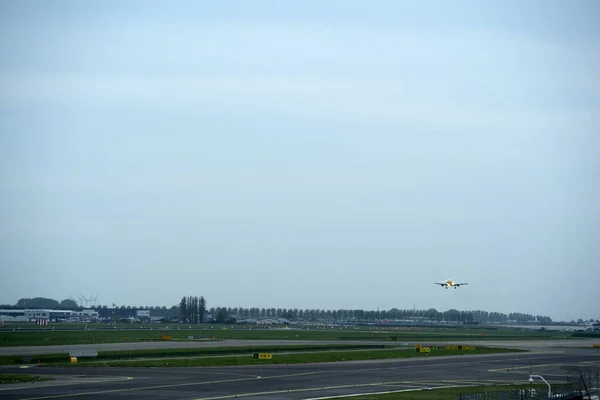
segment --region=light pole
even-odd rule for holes
[[[540,375],[530,375],[529,380],[530,383],[533,383],[533,377],[538,378],[540,379],[547,384],[548,388],[548,398],[551,398],[552,393],[551,392],[551,387],[549,383]]]

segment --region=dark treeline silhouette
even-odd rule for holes
[[[441,312],[434,309],[422,310],[408,309],[372,310],[368,311],[360,309],[343,309],[335,310],[313,309],[257,308],[227,308],[227,315],[239,319],[284,318],[290,320],[343,322],[348,321],[358,321],[373,322],[385,320],[392,321],[416,321],[470,323],[526,323],[549,324],[553,322],[551,318],[546,316],[518,313],[502,313],[477,310],[473,311],[461,311],[453,309]],[[209,310],[210,315],[219,311],[214,307]]]
[[[184,296],[181,300],[179,305],[179,309],[181,317],[184,322],[193,323],[195,324],[204,322],[204,318],[206,311],[206,302],[203,296],[198,297],[188,296]]]
[[[486,324],[492,323],[499,324],[507,323],[526,324],[550,324],[554,322],[550,317],[516,312],[510,313],[490,312],[481,310],[461,311],[454,309],[439,311],[432,308],[425,310],[392,308],[388,310],[339,309],[335,310],[317,309],[237,307],[214,307],[207,310],[205,297],[201,296],[184,296],[179,303],[168,308],[164,306],[148,306],[122,305],[109,307],[105,305],[99,305],[90,307],[98,310],[101,317],[135,315],[136,310],[150,310],[153,317],[162,317],[187,323],[215,322],[220,323],[233,323],[237,321],[267,319],[279,319],[283,318],[291,321],[324,322],[338,323],[355,322],[375,323],[384,321],[391,322],[473,323]],[[52,299],[38,297],[36,298],[22,298],[14,305],[0,305],[0,309],[42,309],[80,309],[72,299],[67,299],[60,302]],[[581,324],[587,321],[580,319],[569,322]]]
[[[77,304],[74,300],[70,299],[66,299],[59,302],[59,301],[52,299],[40,297],[36,297],[34,298],[23,298],[19,299],[15,305],[0,305],[0,309],[67,309],[71,309],[78,308]]]

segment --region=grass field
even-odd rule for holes
[[[361,400],[455,400],[459,394],[508,391],[519,390],[525,389],[526,390],[532,389],[539,390],[544,393],[548,390],[545,385],[538,385],[525,384],[521,385],[505,385],[483,386],[476,386],[452,388],[447,388],[428,390],[418,390],[376,395],[353,396],[352,399]],[[561,385],[553,385],[553,390],[558,390],[557,394],[562,390]]]
[[[162,335],[170,336],[175,340],[187,340],[188,336],[192,336],[196,339],[203,338],[253,340],[365,340],[392,341],[392,337],[396,337],[398,341],[448,341],[489,340],[566,339],[565,334],[560,332],[536,331],[454,328],[370,328],[366,327],[302,329],[271,329],[230,327],[217,329],[209,326],[187,328],[187,325],[177,328],[132,329],[130,324],[127,329],[123,328],[103,329],[91,328],[76,330],[53,330],[49,328],[32,331],[6,330],[0,331],[0,347],[15,346],[55,345],[76,344],[109,343],[133,341],[156,340]]]
[[[383,349],[388,346],[374,344],[356,345],[320,345],[317,344],[313,345],[293,345],[271,346],[241,347],[188,348],[172,349],[153,349],[122,351],[113,351],[99,352],[98,357],[88,358],[81,358],[81,362],[92,361],[132,359],[149,358],[165,358],[182,357],[205,356],[214,356],[237,355],[244,354],[249,355],[254,353],[267,352],[273,353],[286,352],[326,351],[337,350],[355,350],[359,349],[364,350]],[[69,353],[58,353],[54,354],[35,355],[31,356],[31,363],[63,363],[69,360]],[[0,356],[0,365],[9,365],[22,364],[20,356]]]
[[[443,356],[456,356],[468,354],[494,354],[519,351],[496,348],[479,348],[469,351],[449,350],[442,348],[426,353],[416,352],[414,348],[392,348],[376,350],[362,350],[298,352],[280,354],[272,353],[272,359],[258,359],[253,357],[251,351],[244,355],[228,356],[204,356],[200,357],[188,356],[177,358],[162,358],[138,360],[120,360],[90,361],[68,365],[106,367],[198,367],[244,365],[265,364],[288,364],[334,362],[365,360]],[[53,363],[49,365],[66,365],[67,360],[60,363]]]
[[[6,374],[2,373],[0,376],[0,384],[20,383],[37,382],[42,381],[53,380],[52,378],[46,377],[41,377],[37,375],[23,374]]]
[[[600,338],[600,331],[593,331],[589,332],[577,332],[572,335],[575,338]]]

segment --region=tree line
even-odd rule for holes
[[[53,299],[41,297],[37,297],[33,298],[23,298],[19,299],[15,305],[1,304],[0,309],[69,309],[79,308],[77,304],[74,300],[70,299],[65,299],[59,302],[59,301]]]
[[[376,310],[346,309],[331,310],[319,309],[253,308],[227,308],[227,315],[240,319],[284,318],[290,320],[343,322],[348,321],[358,321],[373,322],[385,320],[408,321],[458,322],[477,323],[509,323],[507,322],[549,324],[553,322],[551,318],[546,316],[518,313],[501,313],[478,310],[470,311],[461,311],[453,309],[441,311],[432,308],[427,310],[405,309]],[[209,311],[210,314],[218,313],[218,309],[212,307]]]
[[[237,307],[217,307],[207,308],[206,299],[202,296],[184,296],[178,304],[168,308],[164,306],[136,306],[122,305],[109,307],[105,305],[91,307],[100,311],[101,316],[107,315],[108,309],[119,310],[121,315],[141,309],[151,310],[151,315],[173,319],[177,319],[187,323],[215,322],[220,323],[232,323],[236,321],[254,319],[274,319],[283,318],[293,321],[318,321],[342,323],[356,321],[362,322],[393,321],[420,321],[466,323],[485,323],[550,324],[554,322],[550,317],[516,312],[510,313],[490,312],[481,310],[461,311],[454,309],[439,311],[433,308],[425,310],[392,308],[388,310],[339,309],[335,310],[320,309]],[[0,305],[0,309],[22,309],[26,308],[37,309],[76,309],[80,308],[73,299],[66,299],[61,301],[40,297],[19,299],[15,305]],[[570,322],[580,324],[587,321],[580,319]],[[591,320],[586,322],[595,322]]]
[[[196,296],[184,296],[181,300],[179,306],[180,313],[182,318],[184,322],[193,323],[195,324],[204,322],[204,317],[206,313],[206,302],[203,296],[198,297]]]

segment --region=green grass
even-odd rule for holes
[[[577,338],[600,338],[600,331],[589,331],[587,332],[576,332],[572,334],[572,337]]]
[[[332,345],[293,345],[271,346],[241,347],[210,347],[171,349],[153,349],[99,352],[97,357],[89,358],[81,357],[79,362],[110,360],[150,358],[162,358],[204,356],[216,356],[250,354],[264,352],[269,352],[273,353],[286,352],[318,351],[370,349],[385,349],[387,346],[375,344],[355,345],[348,344]],[[37,363],[38,361],[43,364],[67,362],[70,359],[68,353],[36,355],[31,356],[31,363]],[[0,359],[0,365],[13,365],[22,363],[20,356],[2,356]]]
[[[540,384],[524,384],[520,385],[497,385],[475,386],[450,388],[446,388],[427,390],[418,390],[395,393],[382,394],[378,395],[368,395],[351,397],[352,399],[363,400],[455,400],[459,394],[507,391],[526,389],[532,389],[539,390],[545,393],[547,389],[546,385]],[[559,393],[566,385],[560,385],[552,384],[554,393]]]
[[[0,384],[20,383],[37,382],[42,381],[53,380],[53,378],[46,377],[42,377],[37,375],[21,374],[6,374],[2,373],[0,376]]]
[[[234,339],[243,340],[365,340],[392,341],[392,337],[397,337],[397,341],[456,341],[479,340],[521,340],[566,339],[565,333],[542,331],[530,331],[463,328],[425,328],[369,327],[276,329],[239,327],[223,329],[216,329],[209,326],[195,326],[189,329],[183,324],[180,329],[136,329],[128,325],[129,329],[94,330],[96,329],[66,331],[56,330],[52,332],[52,327],[29,332],[0,331],[0,347],[13,346],[58,345],[127,342],[149,340],[157,340],[159,335],[170,335],[175,340],[187,340],[189,335],[197,338]],[[98,326],[106,328],[105,324]]]
[[[431,353],[417,353],[414,348],[394,348],[385,350],[324,351],[316,352],[297,352],[290,354],[274,354],[271,360],[254,359],[251,354],[234,356],[210,357],[211,356],[199,357],[169,358],[123,361],[87,362],[78,363],[79,366],[142,367],[194,367],[266,364],[288,364],[334,362],[365,360],[443,356],[456,356],[470,354],[493,354],[511,352],[518,352],[518,350],[495,348],[479,348],[470,351],[448,350],[441,348],[437,350],[432,349]],[[66,361],[60,364],[64,365]]]

